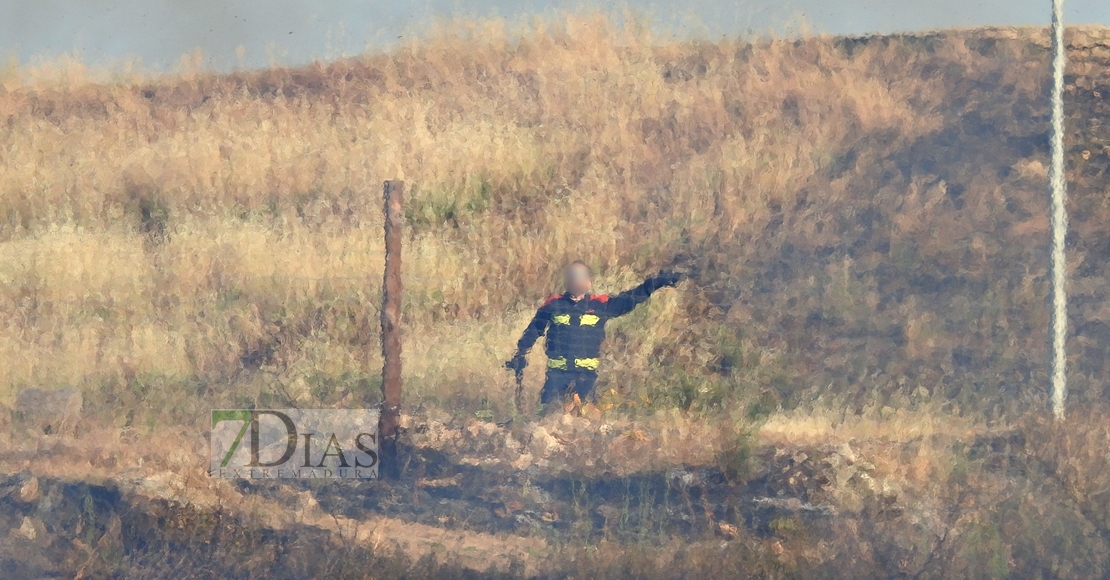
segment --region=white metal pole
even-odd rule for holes
[[[1052,27],[1052,70],[1053,76],[1051,157],[1050,182],[1052,197],[1052,250],[1053,296],[1052,338],[1053,350],[1052,377],[1052,403],[1054,415],[1058,421],[1064,418],[1066,391],[1066,345],[1067,323],[1066,270],[1065,238],[1067,229],[1066,194],[1066,183],[1064,172],[1063,134],[1064,130],[1063,107],[1064,72],[1066,59],[1065,52],[1063,14],[1064,0],[1053,0]]]

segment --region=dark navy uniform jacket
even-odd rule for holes
[[[539,308],[518,342],[518,353],[526,353],[545,332],[546,336],[545,352],[549,359],[566,359],[570,367],[551,367],[572,370],[596,370],[601,345],[605,337],[605,324],[609,319],[621,316],[631,311],[639,304],[647,300],[654,291],[664,285],[655,278],[650,278],[637,287],[613,296],[588,294],[578,301],[573,301],[568,293],[553,295]],[[573,364],[575,360],[590,361],[577,366]]]

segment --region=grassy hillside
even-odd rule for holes
[[[307,527],[329,531],[328,561],[377,562],[382,517],[406,541],[408,556],[467,550],[464,569],[533,548],[515,571],[563,576],[698,574],[818,577],[1097,577],[1110,562],[1106,409],[1110,313],[1102,261],[1110,256],[1110,128],[1110,33],[1095,29],[1069,32],[1068,111],[1071,411],[1066,425],[1045,421],[1048,309],[1048,37],[1044,30],[975,30],[904,36],[668,44],[590,16],[574,16],[511,32],[498,22],[460,23],[403,50],[296,69],[89,81],[82,68],[5,70],[0,82],[0,403],[9,406],[20,388],[74,386],[85,392],[86,411],[75,436],[46,433],[0,412],[0,517],[13,532],[0,541],[0,562],[66,575],[173,570],[165,556],[192,545],[266,575],[295,560],[315,570],[312,558],[266,542],[270,532],[290,543]],[[383,180],[408,182],[404,316],[407,437],[422,454],[396,486],[251,487],[208,478],[201,468],[209,409],[244,405],[322,407],[374,403],[378,395]],[[536,305],[555,288],[562,264],[583,257],[599,272],[599,291],[621,290],[683,255],[698,274],[612,326],[600,387],[618,392],[604,415],[494,424],[512,412],[512,378],[501,366]],[[207,544],[225,511],[251,520]],[[535,398],[543,370],[536,355],[526,377]],[[429,561],[420,570],[466,576]],[[157,523],[168,517],[192,521],[171,530]],[[385,577],[404,576],[407,564],[394,562]],[[440,548],[421,543],[431,533],[442,533]]]
[[[498,23],[465,24],[401,51],[306,68],[91,84],[70,73],[25,83],[13,72],[0,93],[0,231],[1,395],[9,400],[18,386],[67,384],[134,395],[154,409],[192,414],[219,401],[330,404],[345,390],[373,399],[378,365],[376,302],[382,261],[380,182],[399,177],[409,182],[405,367],[411,399],[506,409],[511,385],[499,366],[537,301],[552,291],[561,263],[582,256],[599,270],[601,290],[620,290],[682,253],[695,255],[701,278],[657,299],[614,329],[605,360],[604,385],[667,406],[709,408],[729,402],[790,407],[820,391],[856,403],[897,404],[930,397],[982,409],[1038,406],[1046,383],[1046,51],[1044,33],[1004,31],[855,39],[667,44],[587,17],[539,27],[512,41]],[[1106,88],[1098,84],[1108,55],[1092,32],[1074,46],[1068,84],[1073,340],[1073,398],[1102,401],[1108,340],[1099,257],[1106,255]]]

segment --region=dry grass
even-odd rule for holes
[[[956,415],[935,405],[931,405],[912,410],[888,407],[867,409],[861,414],[841,408],[800,408],[772,415],[759,426],[758,437],[762,443],[776,446],[837,445],[845,443],[868,441],[901,444],[917,440],[970,440],[987,431],[986,427],[974,419]]]
[[[303,385],[315,377],[372,376],[377,368],[375,310],[381,259],[379,188],[385,178],[404,177],[410,184],[410,232],[406,258],[407,368],[416,398],[504,399],[509,388],[498,366],[533,301],[549,292],[560,263],[583,255],[602,271],[601,289],[619,290],[679,252],[724,240],[750,238],[788,208],[846,146],[871,132],[897,130],[905,142],[939,128],[939,116],[926,111],[942,101],[943,87],[884,80],[880,73],[920,58],[895,47],[867,47],[850,55],[828,39],[759,44],[656,45],[647,32],[630,33],[594,16],[570,16],[526,31],[505,31],[499,23],[454,22],[432,39],[396,52],[302,69],[214,76],[190,69],[179,77],[148,81],[130,73],[99,85],[74,61],[8,74],[0,99],[5,151],[0,161],[0,272],[5,282],[0,348],[6,367],[0,398],[10,400],[15,387],[34,384],[125,384],[138,380],[227,382],[263,370],[300,404],[312,399]],[[728,307],[689,288],[660,311],[621,330],[609,364],[622,391],[660,389],[659,348],[666,351],[669,383],[677,367],[703,381],[716,379],[699,369],[716,357],[707,308]],[[833,184],[828,200],[845,197],[847,184]],[[740,261],[721,276],[744,276]]]
[[[588,478],[662,472],[684,464],[717,466],[742,482],[753,468],[773,486],[837,507],[842,517],[823,530],[779,520],[768,538],[737,530],[724,560],[717,541],[689,540],[645,556],[626,544],[557,556],[550,568],[585,577],[688,568],[719,575],[819,576],[830,568],[849,576],[990,577],[1025,568],[1063,577],[1094,576],[1106,560],[1106,429],[1101,427],[1110,342],[1102,261],[1110,213],[1105,197],[1110,139],[1101,121],[1110,112],[1104,32],[1073,35],[1069,105],[1074,312],[1072,402],[1081,409],[1066,427],[1050,426],[1028,410],[1043,405],[1047,282],[1045,167],[1047,36],[1043,31],[967,31],[887,38],[660,44],[643,28],[620,29],[597,15],[571,15],[512,31],[499,21],[449,23],[429,39],[392,52],[301,68],[212,75],[186,57],[182,74],[155,78],[124,69],[107,78],[72,60],[0,71],[0,362],[0,402],[9,404],[22,386],[80,386],[90,406],[77,441],[0,430],[9,472],[39,453],[57,457],[41,474],[142,481],[155,496],[177,495],[199,504],[238,498],[234,509],[251,512],[250,501],[198,473],[199,446],[167,457],[133,440],[156,434],[199,442],[210,408],[244,405],[342,406],[377,400],[382,180],[402,177],[408,183],[404,318],[406,406],[427,426],[413,441],[455,454],[459,462]],[[599,291],[626,289],[679,254],[692,254],[699,274],[613,325],[604,359],[602,409],[500,427],[490,420],[513,414],[511,377],[501,366],[537,302],[552,291],[562,263],[582,256],[599,272]],[[538,387],[543,365],[532,364],[525,380]],[[279,511],[258,499],[259,518]]]
[[[613,327],[600,388],[618,391],[627,421],[649,420],[657,410],[708,411],[743,430],[769,416],[760,436],[781,444],[873,438],[902,442],[951,432],[978,433],[1042,402],[1047,259],[1043,215],[1045,105],[1038,80],[1048,71],[1043,31],[981,31],[889,38],[660,44],[643,28],[620,29],[597,15],[571,15],[512,31],[498,21],[449,23],[430,38],[394,52],[305,67],[213,76],[190,64],[179,76],[150,78],[125,69],[106,81],[72,60],[4,72],[0,101],[0,341],[0,401],[9,402],[23,385],[80,385],[106,420],[195,422],[209,408],[235,404],[336,405],[377,398],[382,180],[401,177],[409,183],[405,264],[405,375],[409,404],[511,414],[513,384],[501,365],[537,301],[551,292],[562,263],[583,256],[599,271],[599,291],[620,291],[680,254],[693,254],[701,276],[657,297]],[[1073,398],[1080,404],[1102,397],[1110,335],[1102,324],[1107,287],[1097,267],[1110,212],[1103,195],[1110,140],[1096,119],[1106,111],[1098,30],[1073,37],[1075,79],[1070,94],[1073,225],[1081,235],[1072,256],[1077,315]],[[543,370],[533,363],[526,381],[538,386]]]

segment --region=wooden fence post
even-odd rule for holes
[[[400,330],[402,286],[401,271],[401,248],[402,242],[404,181],[392,180],[384,182],[384,208],[385,262],[383,292],[383,305],[381,309],[381,340],[383,360],[383,378],[382,385],[383,399],[378,431],[380,459],[379,473],[388,478],[397,479],[400,474],[397,453],[397,441],[402,390],[401,375],[401,351],[402,347]]]

